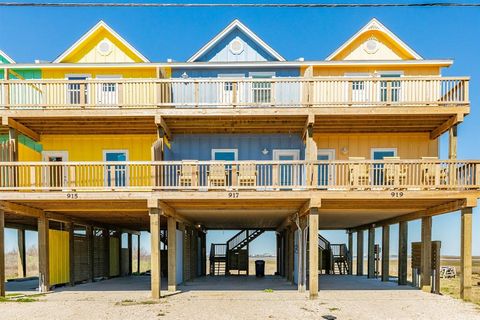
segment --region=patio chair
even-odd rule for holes
[[[384,157],[385,162],[384,169],[384,177],[386,185],[399,186],[406,184],[407,174],[407,168],[402,166],[401,164],[397,162],[401,157]],[[394,163],[389,163],[390,160]]]
[[[248,163],[250,164],[240,164],[238,170],[238,185],[241,186],[256,186],[257,179],[257,175],[256,164],[252,163]]]
[[[178,178],[178,186],[197,186],[198,184],[198,165],[197,161],[182,161],[182,163],[178,173],[177,172]]]
[[[367,186],[371,185],[370,166],[366,163],[362,163],[358,161],[366,159],[363,157],[349,157],[349,161],[356,161],[349,164],[349,170],[350,186]]]
[[[422,157],[422,160],[426,160],[426,163],[422,163],[421,166],[422,181],[424,185],[429,186],[434,186],[438,184],[442,185],[446,183],[447,175],[445,168],[441,168],[439,163],[437,163],[438,157]]]
[[[226,186],[227,184],[227,175],[226,164],[223,162],[218,162],[220,163],[216,163],[210,164],[209,168],[208,177],[208,185],[209,187],[216,186]]]

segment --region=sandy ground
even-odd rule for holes
[[[449,297],[429,294],[404,286],[400,287],[393,283],[383,283],[377,280],[351,276],[320,276],[320,298],[310,301],[305,293],[298,293],[295,287],[282,278],[271,276],[260,279],[253,277],[208,277],[200,278],[179,287],[181,293],[163,298],[158,302],[149,299],[149,277],[136,276],[134,277],[122,278],[58,289],[53,293],[40,298],[38,302],[22,303],[8,302],[0,303],[0,319],[177,319],[336,319],[480,319],[480,312],[475,305],[462,302]]]

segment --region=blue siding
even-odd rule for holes
[[[206,134],[196,135],[187,134],[183,135],[176,135],[171,142],[171,149],[166,149],[165,160],[211,160],[211,149],[238,149],[238,160],[273,160],[273,149],[293,149],[300,150],[300,159],[304,159],[304,143],[299,135],[279,134],[265,134],[261,135],[249,134]],[[264,147],[269,151],[267,155],[262,154]]]
[[[250,73],[254,72],[258,72],[273,73],[275,77],[300,77],[300,69],[297,67],[286,67],[280,68],[276,67],[266,68],[267,67],[257,68],[253,67],[247,68],[222,67],[213,69],[211,68],[172,68],[172,78],[181,78],[184,73],[188,75],[189,78],[217,78],[219,74],[229,74],[236,75],[241,74],[245,77],[250,77]]]
[[[257,61],[277,61],[277,59],[270,54],[261,46],[244,33],[239,28],[234,28],[231,32],[226,35],[217,43],[211,48],[197,59],[196,61],[205,62],[209,61],[220,62],[234,62]],[[238,54],[233,54],[229,48],[230,43],[237,38],[243,45],[243,51]]]

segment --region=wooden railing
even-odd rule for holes
[[[71,191],[110,191],[114,190],[139,191],[164,190],[255,190],[259,191],[290,190],[310,190],[314,189],[331,190],[463,190],[480,188],[480,161],[440,160],[363,160],[353,161],[239,161],[231,162],[209,161],[139,162],[0,162],[0,191],[40,191],[44,190]]]
[[[298,78],[300,77],[257,79],[219,78],[161,79],[57,80],[0,80],[0,108],[20,109],[111,108],[203,108],[214,107],[218,108],[245,107],[285,107],[384,106],[393,105],[418,106],[469,105],[469,77],[413,77],[407,76],[395,78],[368,77],[362,78],[330,77]]]

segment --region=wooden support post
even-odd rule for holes
[[[94,281],[94,228],[91,226],[87,226],[86,229],[86,234],[88,247],[88,251],[89,277],[89,281],[92,282]]]
[[[139,233],[137,237],[137,274],[140,274],[141,270],[140,266],[141,258],[141,249],[140,251],[141,245],[141,234]]]
[[[161,261],[160,256],[161,252],[160,229],[160,224],[161,210],[158,208],[149,208],[150,223],[151,243],[151,290],[152,298],[157,299],[161,298]]]
[[[467,301],[471,301],[472,295],[472,207],[468,207],[461,210],[461,253],[460,276],[460,296],[463,300]]]
[[[18,255],[17,259],[18,263],[18,278],[22,278],[26,277],[26,255],[25,234],[25,230],[23,229],[18,229],[17,231]]]
[[[398,261],[398,285],[407,285],[407,269],[408,247],[408,221],[403,221],[399,223],[399,238]]]
[[[288,228],[284,231],[285,235],[285,256],[284,263],[285,277],[288,282],[290,280],[289,267],[289,262],[290,254],[289,256],[290,240],[290,233]]]
[[[4,211],[0,209],[0,295],[1,297],[5,297],[5,238],[4,234],[5,224],[5,216]]]
[[[364,232],[364,230],[357,231],[357,268],[356,275],[359,276],[363,276],[364,262]]]
[[[69,234],[69,270],[70,268],[69,276],[70,280],[69,282],[70,286],[74,286],[75,282],[75,262],[74,241],[74,225],[73,223],[69,223],[68,222],[67,227]]]
[[[281,273],[281,234],[277,232],[275,233],[276,241],[276,275],[280,275]]]
[[[390,225],[386,225],[382,227],[382,265],[381,280],[384,281],[389,281],[389,269],[390,247]]]
[[[118,243],[118,250],[119,254],[118,258],[119,268],[119,277],[124,276],[124,274],[122,268],[122,260],[123,262],[122,255],[122,233],[120,230],[118,233],[119,242]]]
[[[168,248],[167,246],[168,254],[168,292],[176,292],[176,273],[177,272],[176,267],[176,236],[177,224],[175,219],[171,217],[168,217],[167,228],[167,236]]]
[[[318,237],[319,219],[318,208],[311,208],[309,216],[309,295],[310,299],[314,299],[318,297],[319,279],[318,275],[319,271],[318,256]]]
[[[289,253],[289,260],[288,264],[289,268],[288,270],[289,276],[289,280],[290,280],[293,285],[294,283],[294,278],[293,274],[294,270],[294,249],[295,251],[294,244],[294,236],[295,236],[294,232],[292,228],[289,228]]]
[[[307,122],[306,132],[305,145],[305,159],[308,161],[317,161],[318,148],[316,142],[313,137],[314,118],[308,120],[312,122]],[[318,186],[318,170],[316,165],[307,166],[307,186]]]
[[[130,233],[128,233],[128,275],[132,275],[133,268],[132,264],[133,258],[133,251],[132,238],[132,234]]]
[[[457,159],[457,126],[456,124],[450,128],[449,131],[449,159],[452,160]]]
[[[375,243],[375,229],[372,227],[368,229],[368,274],[368,278],[375,278],[375,255],[374,251]]]
[[[349,253],[348,262],[348,274],[351,275],[353,274],[353,234],[354,233],[350,232],[348,234],[348,249]]]
[[[14,142],[14,148],[11,161],[18,161],[19,155],[18,134],[17,130],[13,128],[9,128],[9,140],[13,140]]]
[[[49,279],[49,222],[44,213],[42,216],[38,218],[38,241],[39,263],[39,292],[48,292],[50,288]]]
[[[109,229],[105,228],[102,232],[103,232],[104,248],[104,253],[105,257],[104,262],[105,263],[104,268],[104,277],[109,278],[110,276],[110,233]]]
[[[431,241],[432,221],[432,217],[430,216],[428,217],[422,217],[421,230],[421,289],[427,292],[431,292],[431,248],[432,246]]]

